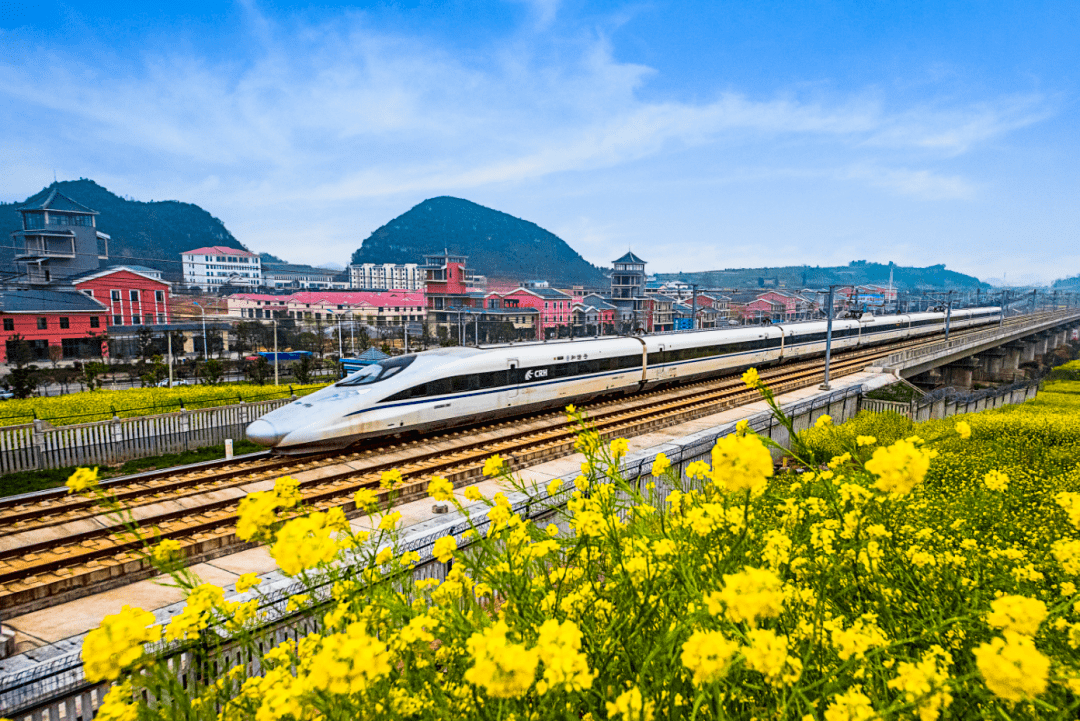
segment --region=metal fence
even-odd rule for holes
[[[291,402],[294,398],[287,397],[194,410],[183,410],[171,413],[54,427],[44,421],[0,428],[0,474],[84,465],[109,465],[144,457],[179,452],[224,443],[226,438],[242,439],[248,424],[262,415]]]
[[[948,387],[935,390],[918,399],[908,402],[899,402],[862,398],[860,402],[861,409],[874,412],[894,412],[916,421],[944,418],[963,413],[973,413],[1012,404],[1022,403],[1036,397],[1042,381],[1040,378],[977,391],[963,391]]]

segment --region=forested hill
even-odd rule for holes
[[[788,289],[819,288],[834,284],[873,284],[886,285],[889,281],[891,269],[893,286],[900,289],[969,288],[990,288],[989,284],[981,282],[978,278],[946,269],[943,264],[920,268],[859,261],[853,261],[846,266],[829,267],[805,266],[769,267],[719,270],[688,273],[658,273],[657,278],[661,280],[679,280],[690,283],[696,283],[704,287],[725,288],[783,287]]]
[[[0,268],[11,269],[13,265],[10,232],[21,229],[21,218],[16,208],[28,201],[43,197],[55,186],[66,196],[100,213],[96,220],[98,230],[111,236],[109,243],[109,264],[130,263],[156,268],[164,272],[167,280],[179,280],[181,276],[180,253],[194,248],[215,245],[237,248],[245,248],[225,227],[222,222],[197,205],[176,201],[140,202],[119,197],[90,179],[57,182],[24,201],[17,203],[0,203],[0,236],[3,240],[0,256]]]
[[[535,224],[465,200],[451,197],[437,197],[424,201],[373,232],[352,255],[352,263],[422,263],[424,254],[449,252],[468,256],[468,267],[489,278],[514,280],[543,279],[557,285],[607,286],[608,281],[599,268],[590,264],[560,238]]]

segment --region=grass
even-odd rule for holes
[[[137,459],[118,465],[100,468],[100,477],[104,479],[111,478],[164,468],[225,458],[225,446],[221,444],[173,454],[167,454]],[[0,476],[0,497],[3,497],[63,486],[78,466],[62,468],[19,472]],[[235,440],[234,445],[234,454],[239,455],[263,450],[263,447],[247,440]]]
[[[877,389],[866,394],[867,398],[886,401],[907,403],[917,399],[920,395],[917,391],[909,386],[905,383],[893,383],[893,384]]]

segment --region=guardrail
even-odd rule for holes
[[[295,396],[202,409],[186,410],[162,414],[55,427],[44,421],[0,428],[0,473],[60,468],[78,465],[108,465],[149,456],[179,452],[224,443],[226,438],[242,439],[248,424],[261,416],[294,400]]]
[[[1001,326],[948,340],[901,350],[889,355],[882,365],[885,369],[899,369],[913,361],[941,354],[950,350],[971,347],[984,342],[1010,336],[1028,334],[1072,320],[1080,319],[1080,313],[1072,311],[1042,314],[1037,319],[1030,316],[1005,321]]]

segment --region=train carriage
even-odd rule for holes
[[[647,335],[515,344],[482,348],[445,348],[386,359],[356,372],[336,384],[262,416],[247,428],[248,439],[284,452],[295,453],[340,448],[372,438],[409,431],[433,430],[587,401],[598,397],[637,392],[647,388],[682,383],[825,353],[827,323],[811,322]],[[835,350],[887,343],[942,331],[946,320],[942,312],[834,320],[832,343]],[[950,322],[954,329],[999,321],[1001,309],[985,308],[954,312]]]

